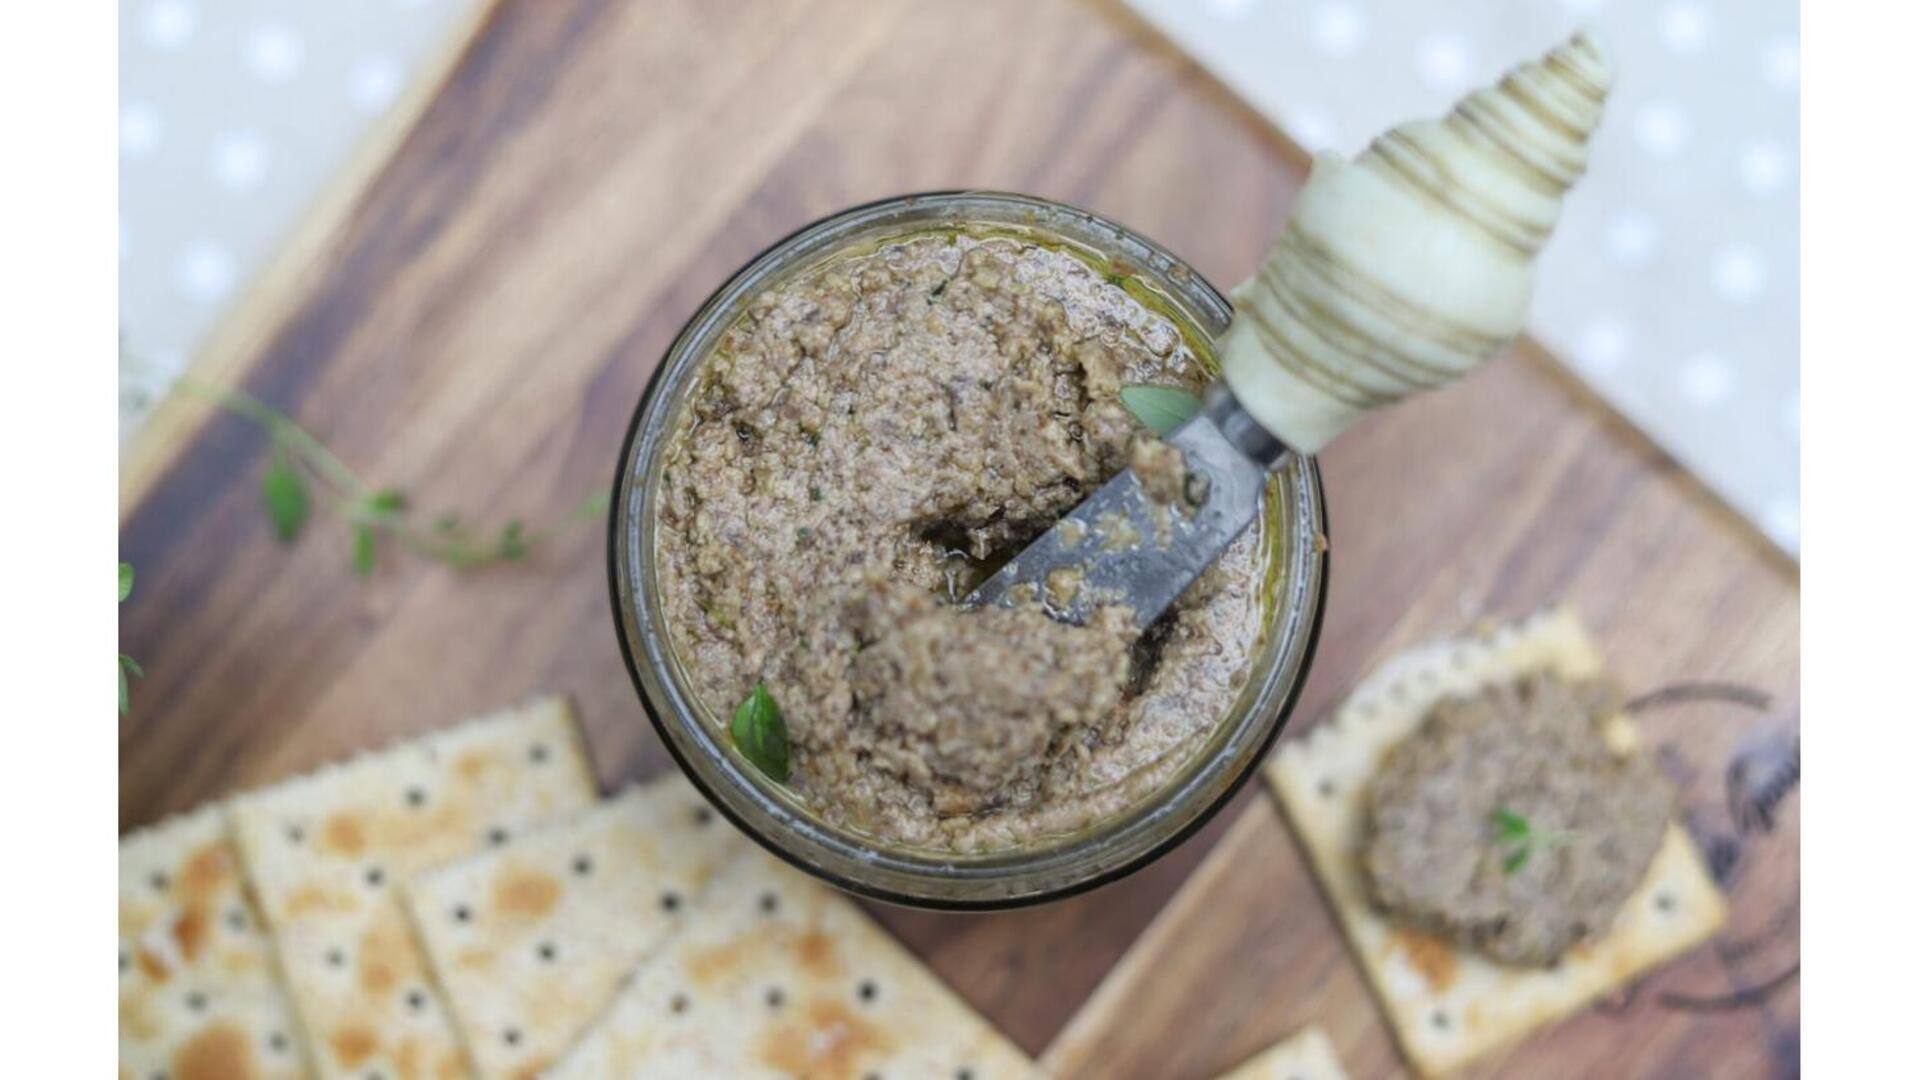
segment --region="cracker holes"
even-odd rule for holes
[[[407,806],[417,809],[425,807],[427,799],[427,794],[424,788],[417,786],[407,788],[404,794],[404,799]]]
[[[306,836],[305,828],[298,824],[288,824],[284,830],[284,836],[290,845],[298,846],[304,843]]]
[[[286,1054],[291,1048],[291,1042],[287,1035],[280,1031],[273,1031],[268,1034],[266,1041],[269,1050],[275,1054]]]
[[[684,994],[675,993],[670,999],[668,1005],[669,1011],[674,1014],[683,1014],[687,1012],[691,1005],[690,999]]]
[[[704,806],[700,806],[695,809],[693,815],[696,825],[703,826],[711,824],[714,819],[714,814],[710,807]]]
[[[169,877],[164,871],[153,871],[148,878],[148,884],[155,892],[164,893],[169,890],[171,882]]]
[[[1452,1021],[1448,1013],[1440,1009],[1435,1009],[1429,1013],[1428,1024],[1434,1031],[1450,1031]]]
[[[1316,784],[1316,790],[1320,797],[1330,799],[1336,795],[1338,788],[1334,781],[1330,778],[1323,778]]]
[[[410,1011],[417,1014],[425,1011],[429,1003],[428,996],[423,990],[416,988],[407,992],[404,997],[404,1002]]]
[[[455,922],[464,924],[472,922],[473,914],[471,907],[465,904],[457,904],[451,910],[451,915]]]
[[[245,911],[240,908],[236,907],[228,910],[224,917],[225,924],[232,931],[236,933],[245,933],[249,926],[249,921]]]
[[[491,846],[497,847],[505,845],[509,838],[509,832],[504,828],[497,825],[488,829],[486,835],[486,842]]]
[[[771,915],[779,909],[779,896],[770,890],[761,894],[758,902],[758,906],[761,912]]]
[[[974,1074],[971,1068],[967,1066],[961,1066],[956,1069],[954,1073],[954,1080],[974,1080]]]
[[[572,862],[572,872],[579,877],[585,877],[591,874],[594,866],[592,858],[584,853],[576,855]]]
[[[509,1046],[516,1046],[521,1042],[522,1034],[518,1028],[512,1027],[508,1027],[502,1031],[501,1037],[504,1043]]]
[[[197,991],[186,994],[185,1005],[189,1011],[197,1013],[204,1012],[208,1006],[208,999],[204,993]]]
[[[659,904],[662,910],[668,913],[673,913],[679,910],[682,904],[681,896],[676,892],[671,890],[661,893],[659,900]]]
[[[324,960],[329,967],[336,968],[344,968],[346,964],[346,955],[344,950],[338,947],[333,947],[326,950]]]
[[[763,996],[764,1001],[768,1008],[777,1010],[783,1006],[786,1000],[783,990],[777,986],[767,988]]]
[[[368,888],[379,888],[385,884],[385,876],[384,869],[377,865],[368,867],[364,872],[363,879]]]
[[[535,764],[542,764],[549,760],[550,751],[546,743],[536,742],[529,747],[528,752],[529,760]]]
[[[552,963],[557,959],[558,953],[557,945],[550,941],[539,943],[536,949],[536,954],[539,960],[546,963]]]
[[[856,988],[856,995],[862,1003],[871,1003],[878,999],[879,993],[878,983],[870,979],[860,981]]]
[[[1653,905],[1658,912],[1664,915],[1672,915],[1678,908],[1678,902],[1676,897],[1670,892],[1663,890],[1655,893],[1653,900]]]
[[[119,970],[122,975],[126,974],[130,972],[132,967],[132,959],[129,953],[123,948],[119,954]]]

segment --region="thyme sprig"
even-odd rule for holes
[[[241,389],[212,387],[184,378],[182,388],[261,428],[270,440],[268,462],[260,480],[261,503],[277,537],[286,544],[298,540],[309,522],[317,496],[343,517],[352,535],[352,569],[364,577],[374,571],[381,548],[390,545],[461,571],[525,558],[535,547],[606,511],[606,495],[595,491],[555,523],[531,529],[515,518],[494,529],[477,526],[454,514],[443,514],[424,527],[411,515],[412,501],[402,489],[371,485],[317,438],[287,415]]]

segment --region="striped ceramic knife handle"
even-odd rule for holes
[[[1566,191],[1585,172],[1589,137],[1600,121],[1612,77],[1606,56],[1590,36],[1581,32],[1543,57],[1511,69],[1496,85],[1468,94],[1445,118],[1405,123],[1380,136],[1352,163],[1330,152],[1317,155],[1285,230],[1253,277],[1235,290],[1237,314],[1221,348],[1223,375],[1245,409],[1282,442],[1303,454],[1317,451],[1364,412],[1459,378],[1499,351],[1521,331],[1532,289],[1534,258],[1553,230]]]

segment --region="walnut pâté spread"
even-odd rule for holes
[[[890,843],[966,853],[993,850],[1084,828],[1139,801],[1191,758],[1239,694],[1260,634],[1263,571],[1258,527],[1241,538],[1162,619],[1141,635],[1124,608],[1099,608],[1083,626],[1056,623],[1038,607],[973,611],[955,606],[989,571],[1130,462],[1165,458],[1118,397],[1126,383],[1203,386],[1208,376],[1178,325],[1074,253],[1020,235],[924,232],[827,258],[758,294],[704,362],[686,415],[667,447],[656,556],[669,635],[698,696],[721,722],[762,681],[779,705],[793,746],[790,784],[825,818]]]

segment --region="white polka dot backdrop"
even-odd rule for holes
[[[1766,285],[1767,273],[1763,256],[1750,244],[1740,243],[1722,248],[1713,255],[1710,268],[1714,287],[1720,296],[1733,304],[1749,304],[1760,297]]]
[[[269,148],[264,138],[256,132],[236,132],[221,136],[215,144],[211,166],[216,179],[223,186],[235,192],[248,192],[258,187],[266,175],[269,161]]]
[[[1308,102],[1289,107],[1286,113],[1289,129],[1301,146],[1311,151],[1328,148],[1337,140],[1338,132],[1333,115],[1327,108]]]
[[[121,97],[118,120],[120,174],[121,414],[124,441],[196,353],[208,333],[376,122],[396,102],[422,65],[477,10],[478,0],[121,0],[119,42]]]
[[[1649,214],[1638,210],[1624,209],[1611,216],[1606,223],[1605,240],[1606,249],[1613,259],[1624,266],[1637,266],[1649,262],[1657,252],[1660,236],[1660,228],[1656,219]]]
[[[1234,20],[1247,16],[1262,0],[1206,0],[1206,8],[1214,17],[1227,20]]]
[[[349,93],[354,104],[365,110],[380,110],[389,105],[401,88],[404,76],[400,62],[391,56],[375,55],[365,57],[355,63],[350,74]]]
[[[246,65],[257,78],[269,83],[285,83],[297,75],[304,60],[305,44],[300,35],[290,27],[278,24],[270,24],[257,27],[250,32],[245,43],[244,54]]]
[[[1373,134],[1407,117],[1442,113],[1459,93],[1544,50],[1581,25],[1594,26],[1615,60],[1618,79],[1589,176],[1567,205],[1559,230],[1543,259],[1531,330],[1595,388],[1790,552],[1798,545],[1799,33],[1792,0],[1207,0],[1126,0],[1307,149],[1356,153]]]
[[[1587,324],[1575,339],[1572,356],[1576,364],[1584,370],[1596,374],[1609,373],[1618,369],[1627,357],[1632,345],[1632,329],[1626,321],[1617,317],[1603,316]]]
[[[1357,7],[1349,3],[1324,3],[1314,9],[1309,22],[1309,35],[1315,47],[1324,54],[1334,57],[1350,57],[1364,46],[1367,36],[1367,25],[1364,17]]]
[[[191,0],[151,0],[145,6],[141,22],[146,43],[156,50],[173,51],[181,48],[192,38],[197,24],[197,13]]]
[[[157,149],[162,134],[161,123],[158,113],[153,107],[142,102],[129,102],[122,107],[120,122],[120,146],[123,156],[134,158],[146,157]]]
[[[1735,377],[1730,364],[1718,354],[1707,353],[1695,356],[1687,360],[1679,369],[1680,390],[1687,400],[1701,408],[1709,408],[1721,405],[1734,391]]]
[[[1740,149],[1739,170],[1743,185],[1753,195],[1771,195],[1779,192],[1789,179],[1793,168],[1793,163],[1783,145],[1776,140],[1764,139],[1747,143]]]
[[[1682,107],[1673,101],[1661,99],[1647,102],[1640,106],[1633,118],[1635,136],[1642,150],[1649,156],[1660,159],[1672,158],[1685,149],[1691,138],[1691,122]]]
[[[1443,92],[1457,95],[1469,87],[1472,74],[1472,59],[1471,46],[1463,35],[1456,33],[1440,33],[1422,41],[1417,54],[1416,63],[1421,77],[1430,86]]]
[[[181,294],[191,301],[205,303],[222,299],[233,285],[234,273],[233,260],[227,249],[215,240],[200,239],[192,242],[182,249],[175,268],[175,280]]]
[[[1797,36],[1782,35],[1769,39],[1761,51],[1760,60],[1765,79],[1777,89],[1786,90],[1797,89],[1799,76],[1799,49]]]
[[[1709,13],[1701,3],[1686,0],[1669,4],[1660,12],[1658,24],[1660,36],[1667,48],[1677,54],[1690,54],[1699,51],[1707,42],[1711,26]]]

